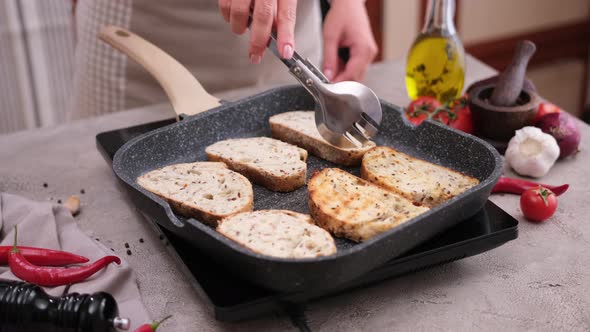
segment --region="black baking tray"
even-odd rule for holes
[[[416,157],[454,169],[479,179],[480,183],[467,191],[388,231],[359,244],[345,239],[336,239],[337,253],[329,256],[301,259],[285,259],[258,254],[228,239],[210,227],[194,219],[176,215],[165,200],[139,186],[136,182],[137,177],[149,171],[171,164],[206,160],[205,147],[223,139],[245,137],[270,136],[268,117],[282,112],[314,108],[315,102],[302,86],[286,86],[273,89],[239,101],[225,104],[212,110],[188,117],[179,122],[151,131],[129,141],[116,152],[112,165],[116,175],[124,186],[133,202],[141,211],[155,219],[163,227],[188,241],[195,247],[215,257],[229,269],[245,278],[266,288],[282,291],[325,290],[349,281],[426,241],[442,231],[473,215],[482,208],[502,170],[502,162],[496,150],[480,139],[430,121],[416,127],[407,122],[400,107],[382,101],[383,117],[379,134],[374,141],[379,145],[391,146]],[[254,209],[285,209],[308,214],[308,196],[306,186],[288,194],[272,192],[254,184]],[[323,168],[337,166],[325,160],[311,156],[307,160],[308,176]],[[354,174],[358,174],[359,168],[343,168]]]
[[[313,291],[294,293],[275,292],[258,286],[228,271],[209,255],[195,249],[188,243],[159,225],[151,216],[143,215],[158,233],[181,268],[191,281],[192,285],[203,300],[207,302],[215,318],[222,321],[239,321],[274,312],[281,312],[293,304],[304,304],[319,298],[344,292],[351,289],[358,288],[390,278],[468,257],[493,249],[518,237],[518,221],[488,200],[484,208],[471,217],[400,257],[389,261],[360,277],[329,291]],[[116,130],[98,134],[96,138],[97,146],[106,161],[110,163],[116,151],[127,141],[143,133],[174,123],[174,118]]]

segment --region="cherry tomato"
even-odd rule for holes
[[[442,105],[436,98],[428,96],[423,96],[417,98],[410,102],[408,106],[408,110],[416,110],[421,109],[430,112],[434,111],[434,110]]]
[[[428,118],[428,115],[432,113],[437,109],[441,107],[442,105],[436,98],[428,96],[422,96],[424,97],[419,97],[411,102],[406,109],[406,116],[411,123],[418,125]],[[439,120],[444,121],[444,119],[439,116]]]
[[[521,195],[520,202],[521,210],[526,218],[532,221],[540,222],[545,220],[552,216],[555,212],[558,204],[557,202],[556,195],[550,190],[541,186],[537,188],[532,188],[527,190]]]
[[[558,113],[561,111],[559,107],[551,103],[547,102],[543,102],[541,103],[540,103],[535,116],[532,122],[534,124],[541,118],[545,115],[551,113]]]
[[[449,122],[449,126],[460,130],[467,133],[473,134],[474,132],[472,116],[467,100],[467,95],[464,96],[456,100],[452,105],[451,110],[455,115],[451,118]]]
[[[419,125],[420,124],[427,118],[427,114],[415,114],[409,115],[411,114],[406,113],[406,116],[411,123],[415,125]]]
[[[454,128],[458,129],[471,134],[474,132],[473,127],[472,115],[467,103],[467,95],[466,95],[456,100],[449,105],[442,105],[439,101],[432,97],[420,97],[410,103],[406,109],[406,116],[411,123],[418,125],[428,118],[430,118]]]

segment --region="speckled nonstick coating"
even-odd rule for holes
[[[338,253],[332,256],[301,260],[274,258],[254,253],[217,233],[214,229],[195,220],[175,215],[165,201],[137,185],[135,181],[138,176],[153,169],[176,163],[206,160],[205,147],[222,139],[259,136],[270,136],[269,117],[278,113],[296,110],[313,109],[313,100],[301,86],[289,86],[278,88],[186,118],[180,122],[149,132],[130,141],[118,150],[113,161],[114,172],[124,184],[136,206],[156,220],[162,226],[191,243],[196,250],[203,250],[214,257],[229,270],[263,287],[286,292],[330,288],[353,279],[418,245],[440,232],[471,216],[483,207],[493,186],[501,174],[502,162],[496,150],[482,140],[433,122],[428,121],[417,127],[410,125],[403,117],[400,108],[383,101],[383,122],[376,141],[379,145],[391,146],[409,154],[459,171],[477,178],[482,182],[468,191],[400,226],[363,243],[357,244],[344,239],[337,239]],[[285,209],[308,213],[307,188],[303,187],[291,193],[275,193],[254,184],[254,209]],[[329,162],[310,155],[308,162],[308,179],[315,171],[328,167],[338,167]],[[358,176],[360,169],[356,168],[343,168]]]

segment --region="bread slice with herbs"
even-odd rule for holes
[[[269,122],[271,128],[272,136],[285,142],[293,144],[305,149],[310,153],[318,157],[343,166],[356,166],[360,165],[363,155],[370,149],[375,146],[375,142],[368,142],[363,147],[346,149],[337,147],[329,143],[321,136],[316,127],[314,111],[293,111],[278,114],[270,117]]]
[[[213,226],[217,225],[217,220],[238,213],[253,210],[253,192],[251,183],[242,175],[227,168],[226,164],[215,162],[196,162],[194,163],[183,163],[166,166],[146,173],[137,178],[137,183],[145,189],[165,199],[176,213],[187,217],[191,217]]]
[[[418,204],[430,207],[436,206],[460,194],[479,183],[478,179],[472,177],[439,165],[415,158],[389,147],[379,146],[368,151],[363,158],[361,168],[361,177],[390,191],[400,194]]]
[[[289,192],[305,185],[307,167],[306,163],[307,157],[307,151],[293,145],[274,139],[266,137],[231,139],[220,141],[207,147],[206,152],[209,160],[224,162],[231,169],[242,174],[254,182],[273,191],[284,192]]]
[[[328,232],[314,224],[309,215],[286,210],[262,210],[258,211],[241,213],[222,219],[217,228],[217,232],[257,253],[274,257],[291,258],[305,258],[331,255],[337,252],[334,240]]]
[[[357,242],[365,241],[377,235],[390,230],[415,217],[429,210],[427,207],[417,206],[403,196],[386,190],[340,169],[334,168],[327,168],[314,174],[308,183],[309,197],[309,207],[311,215],[318,225],[339,237],[344,237]]]
[[[226,164],[222,162],[204,161],[202,162],[196,162],[190,163],[190,164],[192,168],[196,167],[200,168],[217,169],[221,168],[228,169],[229,169],[227,165]]]

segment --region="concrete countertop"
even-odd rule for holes
[[[582,151],[575,157],[558,163],[541,181],[552,184],[571,183],[570,190],[560,198],[557,213],[542,225],[524,221],[516,195],[495,195],[490,199],[520,221],[518,239],[484,254],[391,280],[369,287],[311,303],[306,312],[312,331],[439,330],[565,330],[588,331],[590,327],[590,200],[590,127],[582,125]],[[154,107],[137,109],[55,127],[26,131],[0,136],[0,191],[18,194],[34,199],[55,201],[77,193],[82,201],[82,212],[76,219],[87,233],[100,239],[128,261],[135,270],[145,306],[154,318],[173,312],[175,318],[162,326],[161,331],[203,331],[234,330],[239,331],[296,330],[286,317],[274,315],[247,322],[230,324],[216,321],[172,260],[165,247],[129,201],[119,186],[108,164],[102,159],[95,146],[95,135],[100,132],[171,117],[173,113],[167,104]],[[373,65],[365,82],[382,98],[404,106],[408,100],[405,92],[403,61]],[[469,57],[467,68],[467,84],[494,74],[492,69]],[[253,88],[224,93],[219,96],[229,101],[264,89]],[[131,245],[132,256],[126,255],[125,241]]]

